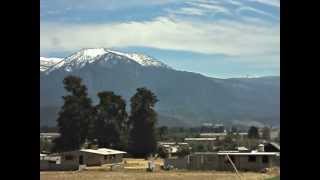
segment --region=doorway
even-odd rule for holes
[[[83,162],[83,155],[80,155],[79,158],[79,164],[81,165],[85,164]]]

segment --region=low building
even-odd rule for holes
[[[57,154],[49,155],[45,157],[44,157],[40,155],[40,170],[78,170],[80,165],[91,166],[100,166],[104,164],[117,164],[122,162],[123,155],[127,153],[126,152],[110,149],[104,148],[101,148],[97,149],[83,149],[74,151],[64,152]]]
[[[236,167],[240,171],[258,171],[275,166],[279,166],[279,158],[280,154],[276,152],[257,152],[253,151],[251,152],[221,152],[215,153],[211,152],[197,153],[190,155],[189,159],[189,163],[188,168],[194,170],[218,170],[223,171],[234,170],[229,159],[230,158]]]
[[[164,167],[168,168],[172,167],[170,168],[182,169],[186,169],[188,168],[188,164],[189,158],[187,155],[186,157],[182,157],[178,158],[180,157],[168,158],[164,159]]]
[[[126,152],[110,149],[104,148],[100,148],[98,149],[84,149],[80,150],[79,162],[80,164],[84,164],[88,166],[99,166],[105,164],[112,164],[121,163],[122,161],[123,155],[127,153]]]
[[[227,134],[226,132],[221,132],[223,133],[200,133],[200,137],[203,138],[216,138],[217,140],[221,140],[225,139],[225,138]]]
[[[200,137],[215,138],[218,140],[222,140],[225,139],[226,135],[227,137],[227,133],[225,132],[221,132],[223,133],[200,133]],[[239,133],[234,133],[232,134],[237,135],[241,138],[239,139],[245,139],[243,138],[247,137],[248,133],[244,132],[237,132]]]
[[[195,170],[206,170],[229,171],[234,171],[233,167],[230,161],[230,159],[239,171],[260,171],[264,169],[276,166],[280,166],[280,153],[276,152],[263,152],[253,151],[249,152],[229,151],[222,151],[218,152],[197,152],[190,155],[183,159],[165,159],[165,166],[172,166],[175,168]]]

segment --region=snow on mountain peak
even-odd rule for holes
[[[63,60],[61,59],[63,58],[54,58],[40,57],[40,71],[43,71],[41,72],[45,71],[54,66]]]
[[[62,67],[63,69],[67,71],[72,71],[75,67],[76,69],[84,67],[86,64],[95,62],[97,60],[102,56],[106,54],[111,54],[119,56],[129,60],[128,63],[131,60],[141,65],[142,66],[155,67],[159,67],[171,69],[172,68],[163,63],[149,56],[143,54],[133,53],[125,53],[108,49],[102,48],[90,48],[88,49],[82,49],[79,51],[67,57],[62,60],[64,62],[60,62],[49,69],[48,72],[50,72],[55,69]],[[111,56],[106,58],[103,60],[107,61],[111,58],[114,58],[114,56]]]
[[[81,51],[80,51],[83,55],[83,56],[88,58],[91,57],[89,58],[94,58],[96,57],[104,54],[108,52],[103,48],[98,48],[94,49],[84,49]]]
[[[58,58],[54,57],[50,58],[44,57],[40,57],[40,61],[49,62],[56,63],[62,60],[64,58]]]
[[[127,57],[128,58],[133,60],[143,66],[148,66],[161,67],[170,68],[170,67],[159,61],[149,56],[143,54],[135,53],[127,53],[117,52],[119,51],[108,50],[109,52],[123,56]]]

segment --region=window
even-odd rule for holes
[[[56,164],[56,161],[52,160],[49,160],[48,163],[51,164]]]
[[[263,156],[262,158],[262,162],[265,163],[269,163],[269,157],[267,156]]]
[[[248,162],[256,162],[256,156],[248,156]]]
[[[108,155],[104,155],[104,160],[108,160]]]
[[[73,160],[74,157],[71,155],[66,155],[65,158],[65,160]]]

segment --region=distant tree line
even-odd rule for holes
[[[54,140],[54,144],[53,151],[58,152],[76,150],[83,147],[96,146],[108,148],[113,148],[127,151],[132,155],[138,157],[144,157],[153,153],[156,151],[157,141],[156,129],[155,126],[157,122],[157,114],[154,108],[158,100],[155,94],[146,88],[138,88],[136,94],[134,94],[130,100],[131,111],[129,116],[126,110],[126,101],[120,96],[111,91],[106,91],[98,92],[99,104],[93,105],[91,100],[88,96],[87,89],[83,83],[81,78],[74,76],[67,76],[63,81],[64,87],[68,94],[63,97],[64,103],[59,113],[57,121],[58,130],[61,136]],[[162,137],[166,129],[161,129]]]

